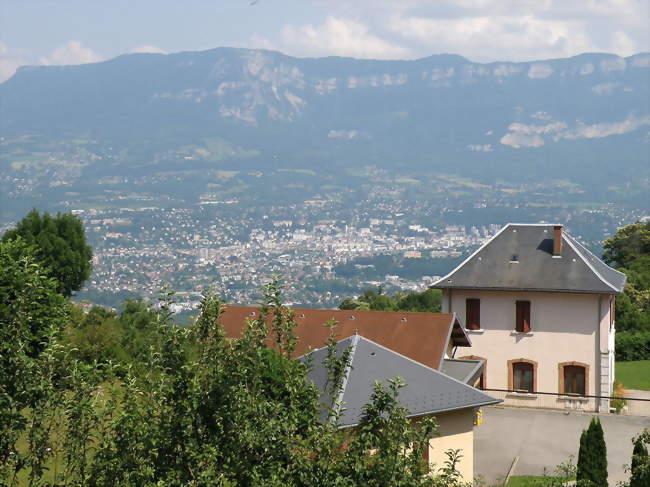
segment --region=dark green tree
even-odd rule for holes
[[[15,229],[7,231],[2,238],[3,242],[14,240],[19,237],[35,249],[38,260],[58,282],[58,291],[65,296],[71,296],[73,292],[79,290],[83,284],[90,276],[91,271],[92,249],[87,243],[83,225],[79,218],[69,213],[58,213],[55,217],[46,212],[42,214],[34,208],[17,225]]]
[[[633,439],[634,446],[630,469],[631,475],[629,485],[629,487],[646,487],[650,486],[650,459],[646,445],[646,444],[650,443],[650,430],[646,430],[637,437]]]
[[[586,487],[608,487],[607,458],[606,445],[601,424],[598,418],[592,418],[589,427],[581,433],[580,444],[578,458],[576,479],[579,485],[583,485]]]
[[[365,290],[357,299],[347,298],[340,303],[339,309],[348,310],[397,311],[414,312],[439,312],[441,307],[441,293],[439,290],[429,289],[419,293],[416,292],[391,296],[383,293],[383,289],[379,288],[377,290],[371,289]]]
[[[604,249],[603,260],[627,275],[627,281],[624,293],[617,298],[616,315],[616,330],[633,332],[644,331],[650,331],[650,222],[645,223],[637,223],[623,227],[617,231],[616,235],[604,242]]]

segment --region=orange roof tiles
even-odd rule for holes
[[[407,357],[435,369],[439,369],[449,340],[456,346],[470,346],[469,339],[454,314],[446,313],[393,312],[373,311],[305,309],[293,309],[296,326],[295,333],[298,338],[295,354],[296,357],[323,346],[330,333],[329,329],[323,325],[329,320],[335,319],[338,323],[335,331],[339,336],[337,340],[348,338],[356,333]],[[221,316],[221,322],[227,337],[236,338],[241,335],[247,318],[254,319],[259,318],[259,308],[251,306],[232,306],[228,305]]]

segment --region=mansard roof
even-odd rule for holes
[[[607,265],[566,232],[562,231],[562,250],[559,256],[553,256],[554,224],[516,224],[510,223],[504,227],[492,238],[449,274],[435,283],[430,287],[439,288],[550,291],[581,293],[597,293],[616,294],[622,292],[626,279],[625,275]]]

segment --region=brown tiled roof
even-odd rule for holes
[[[338,323],[335,331],[339,336],[337,340],[345,339],[357,333],[396,352],[435,369],[439,369],[449,340],[456,346],[470,346],[469,340],[455,315],[450,313],[391,312],[375,311],[303,309],[293,309],[296,325],[295,333],[298,338],[295,357],[324,346],[330,331],[324,324],[329,320],[335,319]],[[227,337],[236,338],[240,336],[247,318],[255,319],[259,317],[259,308],[250,306],[225,306],[225,310],[220,319]]]

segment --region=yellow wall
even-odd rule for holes
[[[433,467],[434,472],[445,465],[444,463],[447,458],[444,452],[451,449],[460,449],[462,457],[457,467],[465,482],[471,482],[473,479],[473,430],[474,414],[471,408],[461,410],[438,414],[436,418],[439,424],[439,435],[430,440],[429,455],[429,462],[436,465]]]

